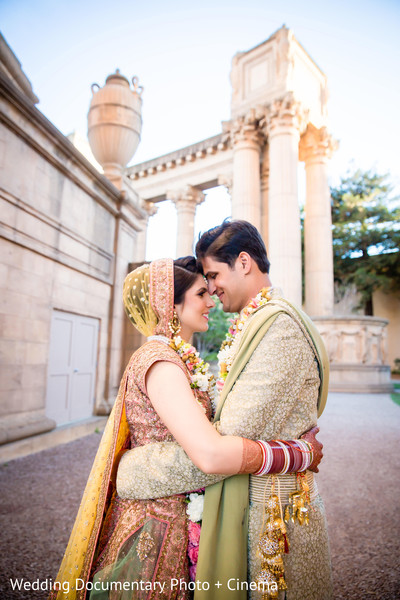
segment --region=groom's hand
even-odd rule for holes
[[[319,427],[315,426],[308,431],[299,438],[303,439],[311,444],[313,448],[313,461],[308,468],[308,470],[318,473],[319,471],[318,466],[322,459],[323,455],[323,445],[317,440],[315,436],[319,431]]]

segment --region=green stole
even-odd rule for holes
[[[235,475],[206,488],[196,577],[197,585],[200,589],[195,591],[195,600],[235,600],[247,600],[247,591],[240,589],[242,582],[247,582],[248,513],[249,507],[249,475]],[[321,415],[326,403],[328,388],[329,362],[323,342],[315,326],[307,315],[283,299],[279,298],[259,308],[252,316],[244,332],[236,355],[220,396],[214,421],[218,421],[226,398],[258,345],[280,313],[287,313],[298,323],[314,351],[319,366],[320,384],[318,402],[318,416]],[[228,580],[232,580],[229,587]]]

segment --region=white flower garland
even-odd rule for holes
[[[215,392],[216,382],[214,376],[210,371],[209,364],[204,361],[194,346],[186,342],[179,336],[175,336],[170,342],[169,346],[175,350],[187,367],[190,377],[192,389],[198,389],[203,392],[207,392],[213,407],[213,411],[215,412]]]
[[[202,520],[204,504],[204,491],[200,492],[194,492],[189,494],[187,498],[187,506],[186,511],[189,518],[192,522],[199,522]]]
[[[192,389],[198,389],[203,392],[207,392],[213,407],[213,412],[215,412],[215,388],[216,384],[215,379],[209,369],[209,364],[202,359],[195,347],[190,344],[185,342],[180,336],[175,336],[171,341],[169,345],[175,350],[185,364],[190,375],[191,385]],[[186,509],[189,520],[195,523],[199,523],[202,519],[204,503],[204,489],[197,492],[193,492],[187,495],[187,507]]]

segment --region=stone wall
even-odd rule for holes
[[[46,395],[51,319],[54,309],[95,318],[100,322],[94,414],[109,411],[111,398],[123,368],[123,321],[122,302],[116,289],[135,256],[138,233],[142,230],[143,212],[134,193],[122,193],[100,174],[40,112],[29,97],[0,69],[0,163],[2,167],[0,185],[0,354],[1,360],[0,391],[0,444],[52,429],[56,423],[46,417]]]

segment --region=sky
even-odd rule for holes
[[[130,165],[155,157],[220,133],[221,121],[230,119],[230,86],[229,75],[232,58],[237,51],[246,51],[264,41],[284,24],[292,30],[299,41],[329,79],[329,130],[339,142],[339,149],[330,163],[330,183],[335,186],[349,170],[374,168],[381,173],[388,173],[400,194],[400,74],[400,0],[337,0],[333,1],[291,0],[205,0],[201,2],[189,0],[106,1],[80,0],[0,0],[0,27],[3,35],[18,58],[40,101],[38,108],[65,136],[76,130],[86,136],[92,82],[103,86],[107,76],[117,68],[129,78],[136,75],[143,88],[143,125],[141,142]],[[164,202],[149,226],[148,259],[169,255],[174,257],[176,231],[175,208]],[[206,201],[198,207],[196,217],[196,234],[218,223],[230,213],[229,196],[223,188],[208,192]],[[300,165],[300,186],[305,186]]]

